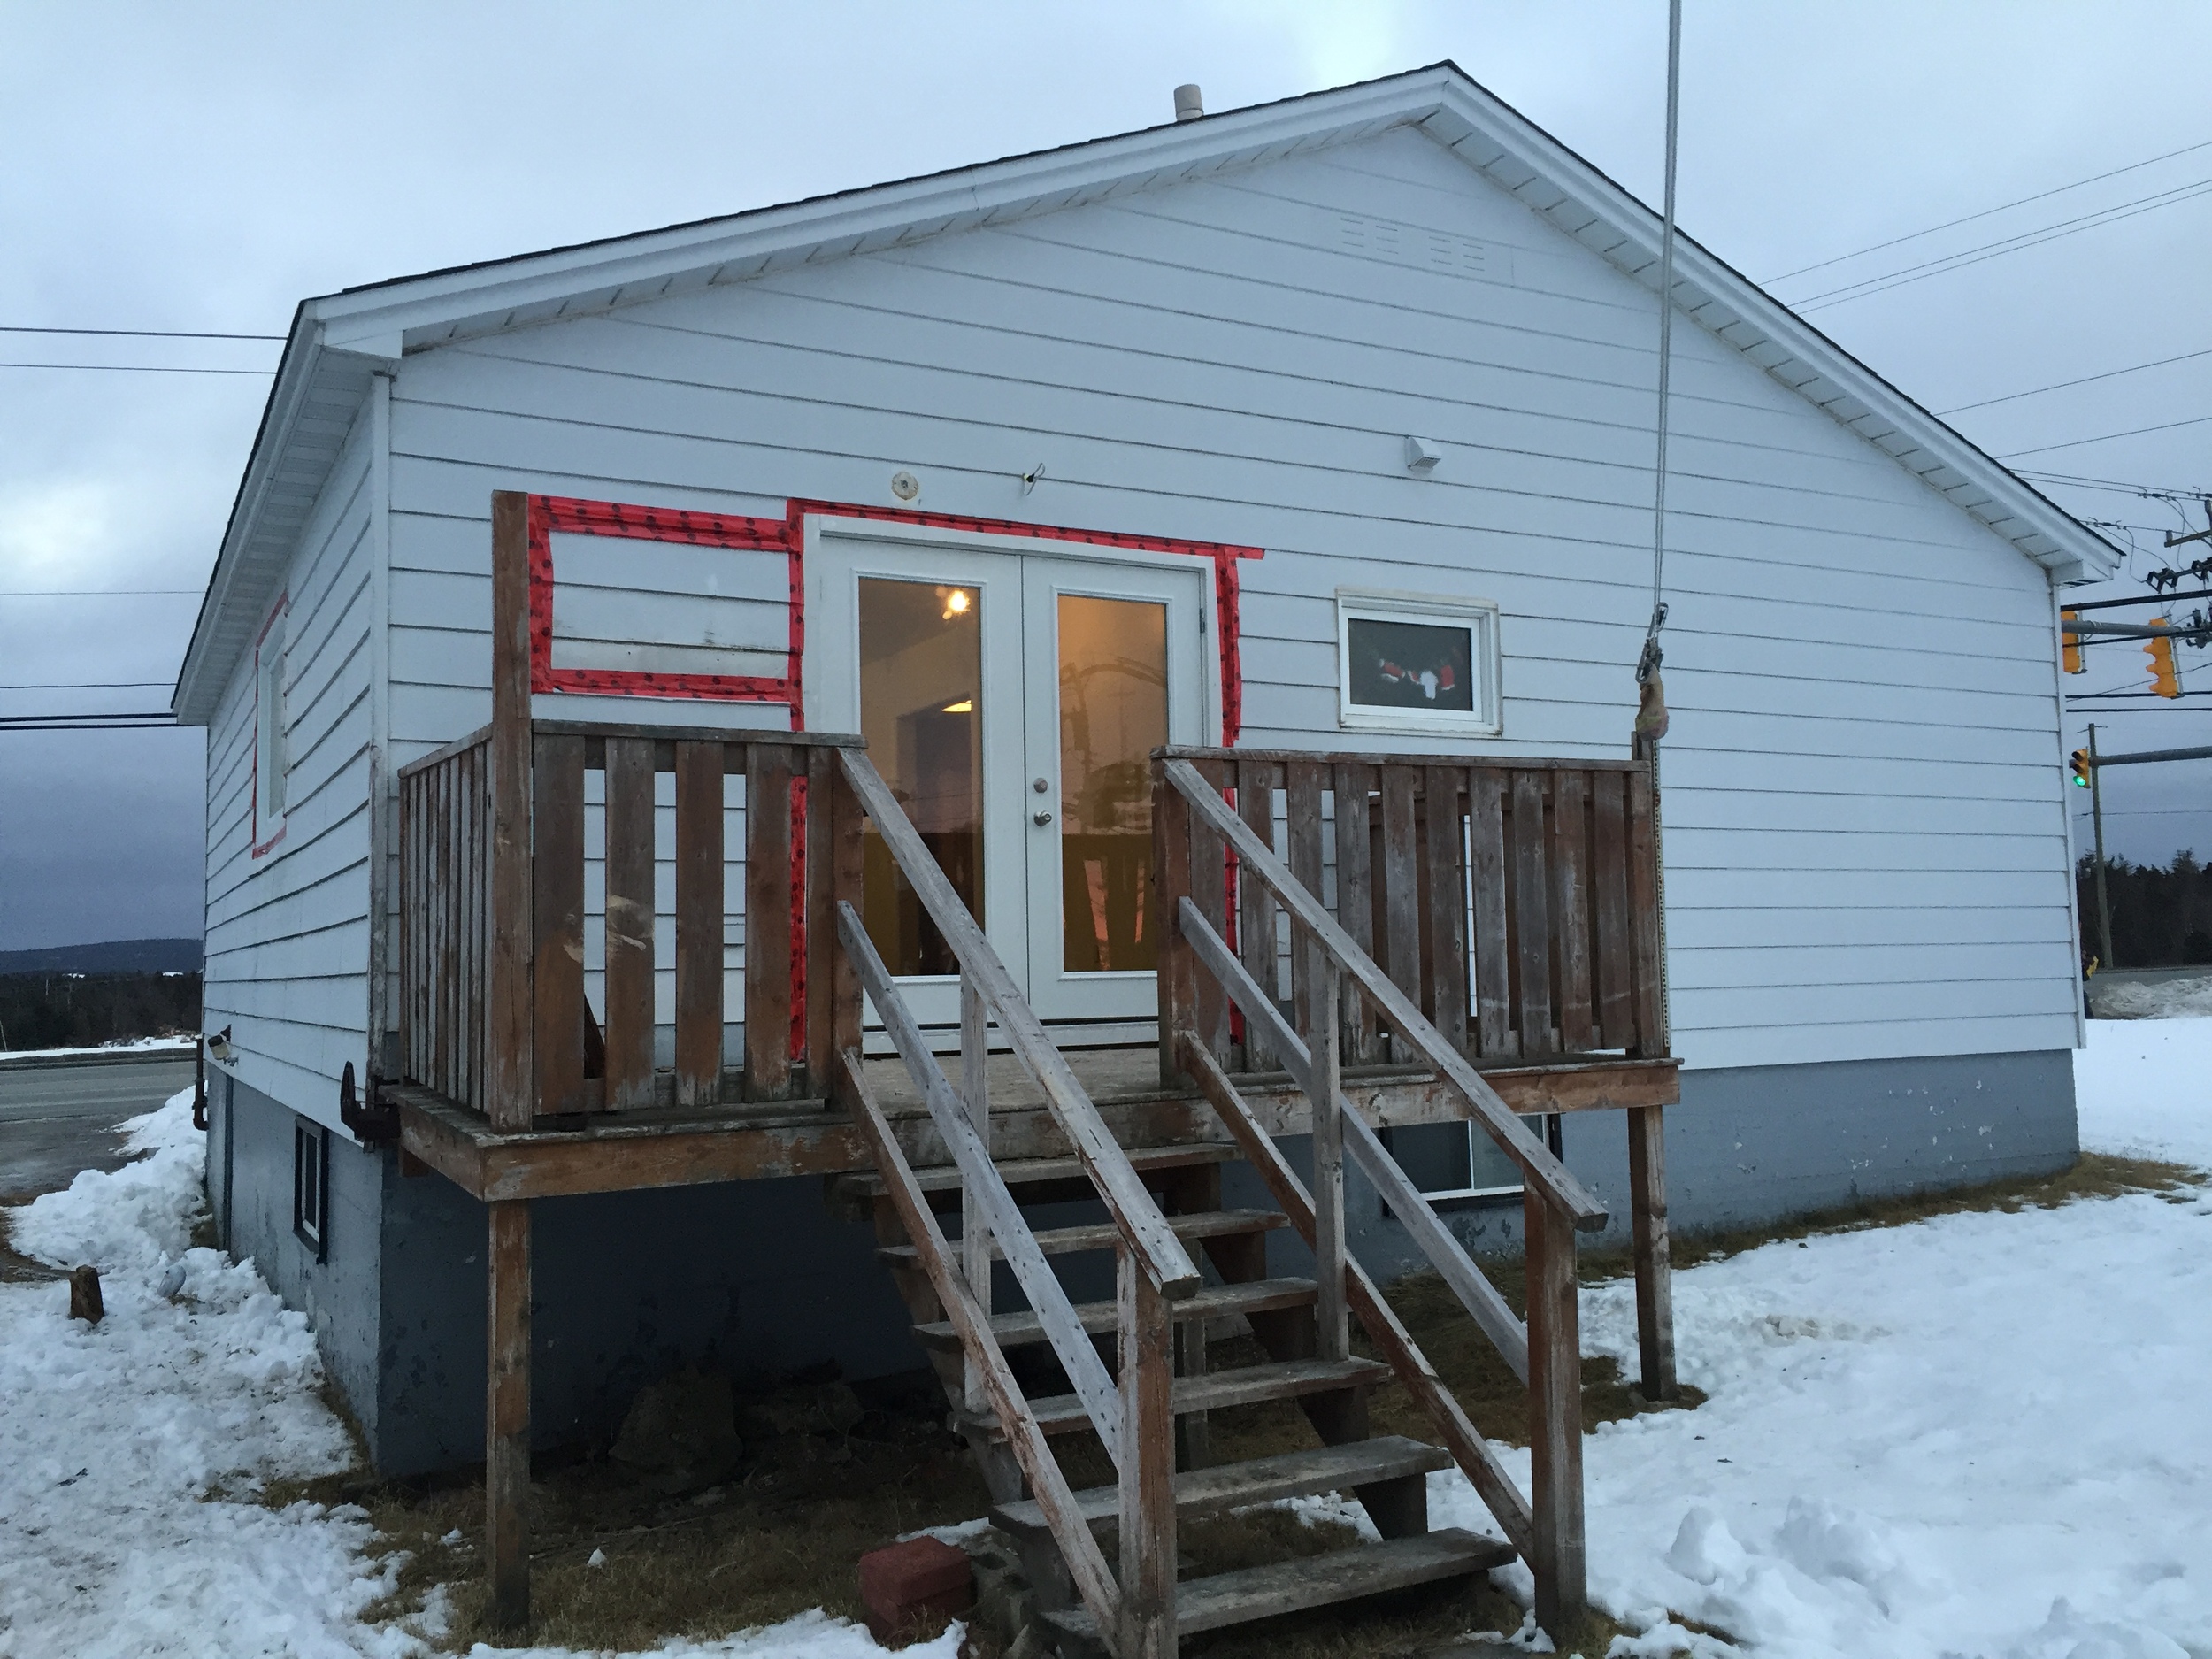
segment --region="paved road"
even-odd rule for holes
[[[125,1159],[115,1126],[153,1108],[193,1081],[195,1063],[188,1054],[96,1064],[61,1064],[21,1069],[0,1067],[0,1202],[19,1202],[36,1194],[65,1187],[81,1170],[117,1168]]]

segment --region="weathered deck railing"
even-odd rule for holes
[[[1410,987],[1386,972],[1321,901],[1320,764],[1289,763],[1291,863],[1274,854],[1271,762],[1237,763],[1238,806],[1224,802],[1219,764],[1210,776],[1171,752],[1155,758],[1164,1056],[1194,1080],[1316,1253],[1324,1353],[1347,1353],[1348,1315],[1359,1317],[1534,1574],[1539,1622],[1559,1637],[1586,1599],[1575,1232],[1603,1228],[1607,1211],[1486,1084],[1464,1052],[1465,1035],[1443,1029],[1414,1002],[1425,986],[1434,1001],[1449,1001],[1456,897],[1431,906],[1432,973]],[[1528,1321],[1517,1320],[1340,1091],[1342,1049],[1378,1024],[1392,1034],[1396,1057],[1426,1064],[1459,1096],[1467,1116],[1519,1167],[1524,1181]],[[1507,1361],[1529,1385],[1532,1502],[1525,1501],[1346,1247],[1343,1163],[1348,1149]],[[1471,768],[1424,765],[1417,796],[1411,767],[1379,767],[1386,852],[1399,896],[1413,889],[1414,808],[1420,808],[1435,858],[1427,895],[1453,894],[1461,835],[1502,840],[1500,813],[1483,822],[1484,804],[1504,793],[1472,778],[1474,830],[1466,832],[1456,796]],[[1231,1007],[1243,1018],[1246,1052],[1287,1070],[1307,1094],[1312,1113],[1314,1184],[1304,1187],[1233,1083],[1224,1064]],[[1360,845],[1369,788],[1354,764],[1333,776],[1339,795],[1340,912],[1365,917],[1359,885],[1345,880],[1343,847]],[[1235,859],[1242,958],[1224,938],[1219,881],[1225,853]],[[1277,906],[1286,914],[1294,991],[1285,1014],[1278,979]],[[1542,821],[1543,790],[1516,781],[1525,830]],[[1543,915],[1540,905],[1521,912],[1525,941]],[[1499,878],[1476,872],[1474,904]],[[1414,918],[1392,917],[1397,938],[1411,937]]]
[[[1156,759],[1186,762],[1271,849],[1280,803],[1289,872],[1310,895],[1325,895],[1326,866],[1333,860],[1334,919],[1462,1055],[1494,1062],[1610,1050],[1651,1058],[1668,1051],[1661,986],[1655,820],[1648,771],[1639,762],[1489,760],[1167,748]],[[1264,882],[1238,882],[1220,835],[1175,810],[1156,783],[1155,847],[1175,836],[1192,840],[1196,859],[1190,896],[1261,986],[1281,996],[1276,898]],[[1190,1025],[1226,1070],[1261,1071],[1272,1064],[1264,1032],[1243,1056],[1233,1054],[1227,1005],[1216,992],[1196,1008],[1170,1008],[1162,979],[1163,1065],[1180,1071],[1165,1046],[1175,1025]],[[1348,1015],[1344,1053],[1352,1064],[1383,1060],[1389,1027],[1362,1005]],[[1290,953],[1291,998],[1303,1009],[1316,993],[1308,962]]]
[[[480,731],[403,769],[400,775],[399,1030],[404,1077],[455,1100],[476,1105],[484,1086],[491,833],[488,731]]]
[[[864,1076],[856,1041],[840,1051],[863,1130],[930,1283],[963,1344],[966,1411],[972,1423],[994,1422],[1044,1516],[1075,1589],[1116,1659],[1172,1659],[1177,1646],[1172,1305],[1197,1290],[1200,1274],[1106,1125],[864,751],[839,753],[839,814],[845,796],[870,819],[957,961],[961,978],[962,1084],[955,1093],[849,902],[837,904],[841,960],[874,1003],[962,1176],[962,1242],[947,1241]],[[1044,1094],[1117,1233],[1118,1378],[1110,1376],[992,1159],[985,1059],[992,1020]],[[1110,1570],[992,1330],[991,1263],[995,1254],[1009,1262],[1119,1477],[1119,1578]],[[1008,1471],[993,1479],[1001,1502],[1019,1496]]]
[[[531,1028],[526,1058],[533,1118],[778,1100],[825,1087],[835,1048],[833,997],[803,998],[810,967],[828,980],[828,925],[808,932],[808,917],[827,917],[833,891],[857,895],[856,818],[841,856],[828,809],[833,753],[853,737],[534,720],[526,831],[507,854],[526,863]],[[493,861],[488,728],[402,771],[402,1028],[406,1079],[478,1111],[486,1110],[486,1016]],[[730,777],[744,779],[742,1053],[741,1066],[725,1066],[726,922],[737,910],[726,889]],[[656,972],[673,968],[672,1065],[657,1064]],[[657,871],[672,872],[672,961],[663,964],[657,951]],[[604,1021],[587,1001],[588,927],[601,928]],[[672,839],[660,836],[655,778],[673,774]],[[595,859],[604,870],[604,903],[595,919],[587,907],[587,866]],[[605,779],[599,834],[587,807],[587,773]],[[812,944],[819,963],[797,959]]]

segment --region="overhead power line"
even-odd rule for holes
[[[2211,139],[2066,184],[2055,187],[1890,239],[1763,280],[1763,286],[1770,286],[1962,225],[1977,221],[2017,207],[2061,195],[2183,156],[2212,148]]]
[[[1787,303],[1797,311],[1822,309],[1973,265],[2011,252],[2019,251],[2212,193],[2212,179],[2206,179],[2154,196],[1944,256]]]
[[[174,681],[165,680],[150,681],[116,682],[0,682],[0,691],[81,689],[140,688],[171,685]]]
[[[2100,489],[2148,497],[2193,500],[2203,498],[2207,493],[2203,489],[2148,484],[2140,482],[2065,474],[2034,469],[2012,469],[2022,478],[2039,482]]]
[[[173,726],[177,723],[167,712],[124,712],[108,715],[0,717],[0,732],[27,730],[74,730],[137,729],[152,726]]]
[[[203,588],[171,589],[58,589],[38,590],[0,590],[0,598],[29,597],[81,597],[201,596]]]
[[[107,372],[163,373],[194,374],[272,376],[274,370],[199,366],[32,362],[0,362],[0,369],[25,369]]]
[[[2165,423],[2001,454],[1996,458],[2003,460],[2023,456],[2030,456],[2070,448],[2212,422],[2212,414]]]
[[[0,325],[0,333],[114,337],[202,339],[239,341],[280,342],[288,337],[282,334],[252,334],[198,331],[119,328],[79,328],[46,326]]]
[[[2177,363],[2212,356],[2211,347],[2111,371],[2085,376],[1935,411],[1942,418],[2059,390],[2112,379]]]

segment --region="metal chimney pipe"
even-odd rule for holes
[[[1201,119],[1204,114],[1201,88],[1196,83],[1187,83],[1175,88],[1173,95],[1175,121],[1181,122]]]

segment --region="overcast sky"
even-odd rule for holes
[[[0,325],[283,332],[299,297],[385,277],[673,222],[1134,128],[1166,119],[1174,84],[1195,80],[1216,111],[1448,58],[1647,199],[1657,200],[1663,99],[1664,0],[1606,4],[1235,4],[672,5],[58,6],[1,0]],[[2199,4],[1686,4],[1680,196],[1684,228],[1761,280],[2116,168],[2118,176],[1773,284],[1793,302],[2071,219],[2179,194],[2053,242],[1809,310],[1812,320],[1938,411],[2212,347],[2205,290],[2212,190],[2212,117],[2197,82],[2212,49],[2212,8]],[[0,687],[61,681],[161,681],[104,691],[0,689],[0,711],[164,708],[266,393],[265,377],[0,366]],[[0,733],[0,949],[200,931],[201,759],[198,733]],[[1968,435],[2026,469],[2184,491],[2212,487],[2212,356],[1957,414]],[[2212,855],[2212,764],[2116,770],[2106,792],[2111,849],[2161,862],[2184,845]],[[0,364],[157,364],[256,370],[275,363],[276,345],[0,334]],[[2124,592],[2137,592],[2184,509],[2119,488],[2050,483],[2057,500],[2140,544]],[[2143,705],[2096,718],[2106,750],[2212,743],[2212,715]],[[2101,646],[2080,690],[2143,688],[2139,649]],[[2184,684],[2212,689],[2212,653],[2184,652]]]

